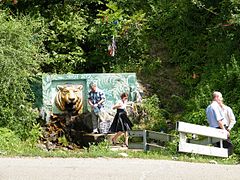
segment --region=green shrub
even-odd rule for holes
[[[17,136],[16,135],[14,132],[9,129],[5,128],[0,128],[0,151],[4,152],[8,152],[16,150],[21,143],[21,141],[19,137]]]
[[[146,99],[144,99],[142,106],[143,112],[144,110],[145,116],[144,121],[141,122],[141,126],[146,129],[150,130],[159,131],[167,131],[166,114],[168,113],[162,109],[159,108],[160,101],[159,100],[156,94]]]
[[[183,120],[190,123],[201,125],[208,125],[208,122],[206,118],[206,114],[205,109],[199,109],[198,111],[190,112],[188,112],[184,117],[183,115]]]
[[[40,20],[33,20],[28,17],[16,18],[11,17],[7,12],[0,12],[0,48],[1,46],[0,55],[0,82],[1,86],[0,101],[0,127],[6,127],[18,133],[21,138],[27,138],[35,120],[36,122],[37,112],[32,107],[34,100],[34,95],[31,90],[30,83],[31,79],[38,71],[39,64],[42,62],[43,52],[40,56],[41,46],[41,35],[40,28],[42,25]]]
[[[38,141],[42,136],[43,138],[43,132],[42,132],[43,130],[41,126],[39,125],[41,124],[34,124],[30,132],[29,133],[27,141],[31,144],[32,147],[38,143]]]

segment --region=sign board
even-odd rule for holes
[[[120,94],[126,91],[129,95],[129,101],[135,101],[137,97],[138,91],[137,86],[136,73],[96,73],[92,74],[67,74],[43,75],[42,80],[42,84],[43,108],[46,114],[48,115],[51,113],[55,114],[59,114],[63,113],[56,107],[54,100],[57,93],[57,85],[83,85],[82,94],[83,92],[83,111],[90,110],[88,105],[87,100],[89,89],[89,85],[91,82],[95,82],[99,88],[103,90],[105,94],[106,98],[105,104],[104,104],[107,111],[111,111],[112,106],[116,103],[116,101],[120,99]]]

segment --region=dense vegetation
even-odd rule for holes
[[[0,96],[0,127],[9,128],[18,134],[20,138],[25,139],[32,136],[32,127],[36,130],[37,116],[34,104],[36,99],[32,91],[31,84],[35,82],[42,73],[79,73],[112,72],[136,72],[141,83],[147,88],[145,107],[149,117],[144,126],[156,130],[170,131],[172,129],[166,126],[167,121],[173,124],[178,120],[207,125],[205,110],[210,101],[212,92],[217,90],[222,92],[226,103],[232,107],[237,118],[240,113],[240,94],[240,69],[239,65],[240,53],[239,45],[240,27],[240,3],[236,0],[157,0],[118,0],[114,1],[108,0],[21,0],[15,1],[6,0],[0,2],[0,76],[2,90]],[[240,154],[239,122],[237,122],[231,134],[235,147],[235,153]],[[109,47],[116,44],[115,54],[109,53]]]

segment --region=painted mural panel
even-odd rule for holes
[[[98,73],[94,74],[66,74],[48,75],[44,75],[42,79],[43,99],[43,108],[45,112],[49,115],[51,113],[56,114],[60,114],[62,113],[56,106],[54,102],[55,97],[57,93],[57,86],[62,85],[82,85],[83,87],[82,91],[83,95],[83,111],[90,110],[87,103],[87,99],[89,90],[89,85],[91,82],[95,82],[99,88],[105,92],[106,98],[105,106],[106,110],[111,111],[111,108],[116,102],[120,97],[121,93],[125,92],[129,93],[129,101],[135,101],[137,94],[137,82],[135,73]]]

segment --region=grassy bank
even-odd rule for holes
[[[226,164],[239,164],[239,156],[233,155],[228,158],[220,158],[214,157],[204,156],[193,154],[189,154],[174,152],[170,150],[166,149],[161,149],[153,151],[149,151],[145,152],[141,150],[135,150],[120,148],[114,148],[106,141],[101,143],[97,145],[92,145],[88,148],[82,149],[76,148],[70,149],[66,147],[57,147],[48,151],[44,146],[39,144],[37,145],[33,145],[27,141],[17,141],[14,138],[13,141],[9,141],[4,144],[2,140],[0,143],[0,157],[47,157],[78,158],[96,158],[100,157],[109,158],[135,158],[148,159],[165,160],[169,160],[180,161],[201,163]]]

